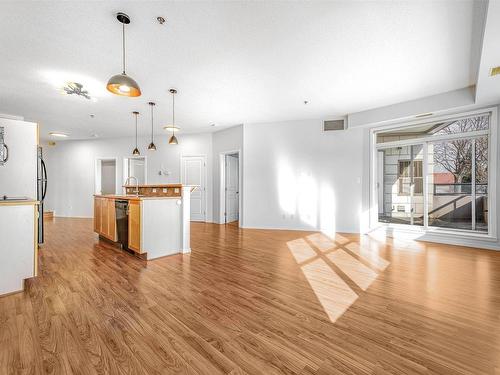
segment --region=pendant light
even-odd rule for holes
[[[177,90],[175,89],[171,89],[169,90],[172,95],[172,135],[169,140],[169,144],[172,144],[177,145],[178,143],[178,141],[175,135],[175,128],[176,130],[175,123],[175,95],[177,92]]]
[[[130,19],[127,14],[121,13],[117,13],[117,17],[118,21],[122,23],[122,43],[123,69],[122,73],[112,76],[109,80],[107,84],[107,89],[114,94],[124,96],[133,97],[137,97],[141,95],[141,91],[137,82],[126,74],[125,69],[125,25],[130,23]]]
[[[140,155],[140,152],[137,146],[137,132],[138,126],[137,124],[139,112],[135,111],[133,112],[132,112],[135,116],[135,147],[132,153],[132,154],[136,156]]]
[[[153,111],[155,104],[154,102],[149,102],[148,104],[150,105],[151,109],[151,142],[148,147],[148,151],[149,150],[155,151],[157,149],[155,144],[154,143],[154,122]]]

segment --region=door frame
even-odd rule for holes
[[[242,216],[242,165],[241,150],[237,149],[238,150],[232,150],[219,153],[219,169],[220,173],[219,190],[219,224],[226,224],[225,209],[226,211],[226,173],[225,156],[228,155],[238,154],[238,192],[239,190],[238,199],[238,225],[240,228],[242,224],[241,220]]]
[[[96,157],[94,167],[94,194],[101,194],[102,192],[101,170],[101,166],[98,162],[107,161],[115,161],[115,194],[117,194],[119,190],[120,183],[119,179],[118,166],[118,157]],[[98,184],[101,189],[98,191]]]
[[[124,188],[123,185],[125,185],[126,180],[128,176],[128,167],[129,159],[136,159],[143,158],[144,160],[144,184],[148,184],[148,171],[147,167],[148,163],[148,159],[147,155],[130,155],[132,156],[127,156],[123,157],[123,168],[122,183],[121,183],[123,191],[126,193]]]
[[[202,193],[204,196],[204,220],[201,222],[208,222],[207,215],[208,215],[207,208],[207,180],[208,176],[207,169],[207,155],[205,154],[181,154],[180,157],[180,175],[179,175],[181,185],[183,182],[183,159],[185,158],[198,157],[203,159],[204,165],[204,190]]]

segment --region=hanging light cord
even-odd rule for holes
[[[137,150],[137,122],[138,114],[135,114],[135,146]]]
[[[125,66],[125,23],[122,23],[122,45],[123,49],[122,53],[123,57],[123,74],[127,74],[124,72],[126,71]]]
[[[153,116],[153,109],[154,105],[152,103],[151,105],[151,131],[152,129],[151,136],[151,143],[154,143],[153,124],[154,123]]]
[[[172,133],[175,137],[175,93],[172,93],[173,108],[172,117],[173,128],[172,129],[173,133]]]

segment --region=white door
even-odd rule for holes
[[[237,221],[239,218],[239,162],[238,156],[232,155],[225,155],[225,175],[226,187],[225,194],[226,200],[225,204],[226,210],[226,223]]]
[[[191,193],[190,212],[192,221],[206,221],[205,197],[206,189],[205,183],[206,167],[206,156],[190,156],[181,158],[181,181],[183,185],[197,185],[198,187]]]

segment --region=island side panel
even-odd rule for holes
[[[143,249],[147,254],[148,260],[164,256],[180,253],[182,252],[182,243],[181,239],[182,227],[181,218],[182,220],[182,208],[180,199],[173,198],[171,199],[148,199],[142,201],[142,207],[143,211],[142,216],[141,230],[142,230]]]
[[[182,189],[182,231],[181,235],[182,245],[182,252],[187,253],[191,252],[190,241],[190,198],[192,187],[187,186],[183,186]]]

